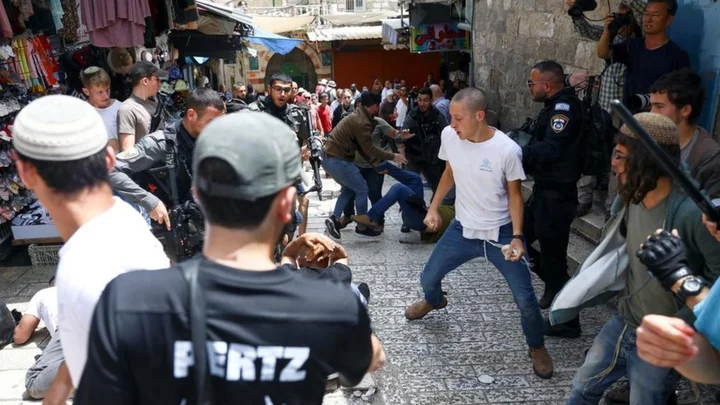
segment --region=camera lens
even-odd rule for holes
[[[650,94],[636,94],[629,97],[627,101],[628,108],[635,113],[640,112],[647,110],[650,105]]]

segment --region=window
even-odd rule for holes
[[[365,10],[365,0],[345,0],[346,4],[346,11],[351,12],[364,12]]]

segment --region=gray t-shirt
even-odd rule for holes
[[[683,163],[687,163],[689,156],[690,153],[699,136],[699,129],[696,128],[696,129],[690,141],[685,147],[681,149],[681,162]]]
[[[628,205],[626,247],[629,258],[629,266],[626,286],[619,296],[618,310],[623,316],[626,322],[636,327],[641,323],[643,316],[650,314],[656,314],[668,316],[673,316],[677,310],[672,294],[663,288],[636,256],[636,252],[644,241],[658,229],[663,228],[667,206],[667,198],[648,211],[642,204],[632,204]]]
[[[379,117],[375,117],[376,125],[371,136],[373,144],[378,148],[392,153],[389,142],[385,147],[382,147],[382,141],[384,137],[391,136],[394,129],[392,126],[383,119]],[[355,165],[361,168],[370,168],[372,167],[366,159],[361,156],[357,151],[355,157]],[[371,157],[367,157],[375,164],[379,164],[383,162],[373,162]]]
[[[118,134],[134,134],[136,143],[144,136],[148,134],[150,130],[152,116],[157,108],[157,101],[144,100],[132,95],[122,103],[118,113]]]

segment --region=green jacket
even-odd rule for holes
[[[437,243],[447,229],[449,225],[455,217],[455,210],[454,206],[446,205],[442,205],[438,207],[438,209],[442,222],[441,226],[437,232],[421,232],[421,240],[424,242],[433,243]]]

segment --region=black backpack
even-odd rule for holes
[[[11,312],[5,303],[0,301],[0,349],[14,341],[14,332],[16,324]]]
[[[600,178],[606,178],[609,174],[614,137],[617,131],[612,122],[612,119],[609,113],[601,107],[597,101],[593,102],[590,94],[586,94],[582,101],[583,114],[582,123],[582,140],[580,153],[582,153],[581,166],[582,175],[597,176]]]

